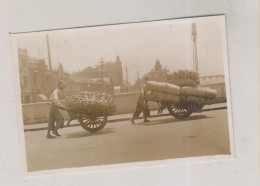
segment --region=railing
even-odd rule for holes
[[[200,77],[199,80],[201,85],[205,85],[216,84],[225,83],[225,79],[224,75],[217,75],[213,76],[208,76]]]

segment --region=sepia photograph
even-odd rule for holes
[[[229,82],[228,60],[225,15],[212,16],[107,25],[44,31],[39,31],[11,34],[12,42],[17,104],[21,157],[26,174],[55,170],[59,172],[69,168],[84,168],[89,169],[93,167],[119,165],[124,168],[133,163],[137,167],[145,161],[154,165],[160,165],[184,159],[188,161],[213,160],[222,160],[234,158],[233,134]]]

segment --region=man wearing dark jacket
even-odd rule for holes
[[[146,87],[146,82],[148,79],[146,76],[144,79],[144,83],[141,89],[141,90],[138,95],[136,109],[134,113],[133,114],[132,118],[130,120],[132,124],[135,124],[134,120],[139,117],[139,115],[143,112],[144,119],[144,123],[146,122],[150,122],[147,118],[148,102],[145,96],[146,90],[145,91]]]

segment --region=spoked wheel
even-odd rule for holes
[[[191,115],[192,113],[192,111],[189,105],[190,104],[185,104],[181,103],[173,104],[174,103],[168,105],[168,110],[171,115],[178,119],[183,119]]]
[[[83,129],[88,130],[86,131],[91,132],[93,133],[99,131],[105,127],[107,120],[108,116],[106,115],[102,116],[92,116],[86,117],[80,116],[78,120],[79,120],[80,124],[81,125]]]

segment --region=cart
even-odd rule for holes
[[[75,91],[75,92],[68,96],[66,100],[66,106],[68,107],[67,111],[70,117],[70,118],[67,123],[67,126],[73,120],[78,120],[78,121],[82,128],[88,131],[89,132],[96,132],[102,130],[105,126],[107,122],[108,116],[112,115],[116,110],[116,107],[114,101],[114,97],[112,94],[103,92],[99,92],[79,91]]]
[[[188,117],[193,113],[200,113],[203,107],[207,104],[208,104],[207,99],[200,97],[193,101],[186,98],[189,96],[185,95],[181,95],[183,94],[178,95],[178,99],[173,100],[169,99],[164,99],[164,97],[158,97],[154,98],[154,97],[148,94],[146,94],[146,98],[148,102],[149,101],[155,102],[158,104],[159,108],[158,114],[162,112],[164,108],[167,108],[170,114],[174,117],[178,119],[184,119]]]
[[[66,105],[68,109],[66,109],[70,118],[67,123],[67,126],[73,120],[78,120],[78,121],[82,128],[89,132],[93,133],[102,130],[105,126],[107,122],[108,118],[108,116],[112,115],[116,110],[116,107],[114,101],[114,97],[110,92],[90,91],[81,90],[79,91],[75,91],[66,97]]]
[[[203,104],[192,102],[181,101],[179,102],[174,102],[162,100],[162,101],[158,102],[160,101],[157,102],[160,108],[160,110],[164,110],[162,109],[167,108],[169,113],[170,114],[174,117],[178,119],[184,119],[188,117],[193,113],[195,112],[199,114],[204,106]]]
[[[74,110],[69,108],[65,110],[68,112],[68,113],[70,117],[69,122],[68,120],[67,125],[69,125],[70,121],[77,119],[82,128],[89,132],[93,133],[101,130],[104,128],[107,122],[108,116],[112,115],[112,113],[113,111],[105,109],[101,110],[102,109],[96,110],[95,109],[89,110]]]

